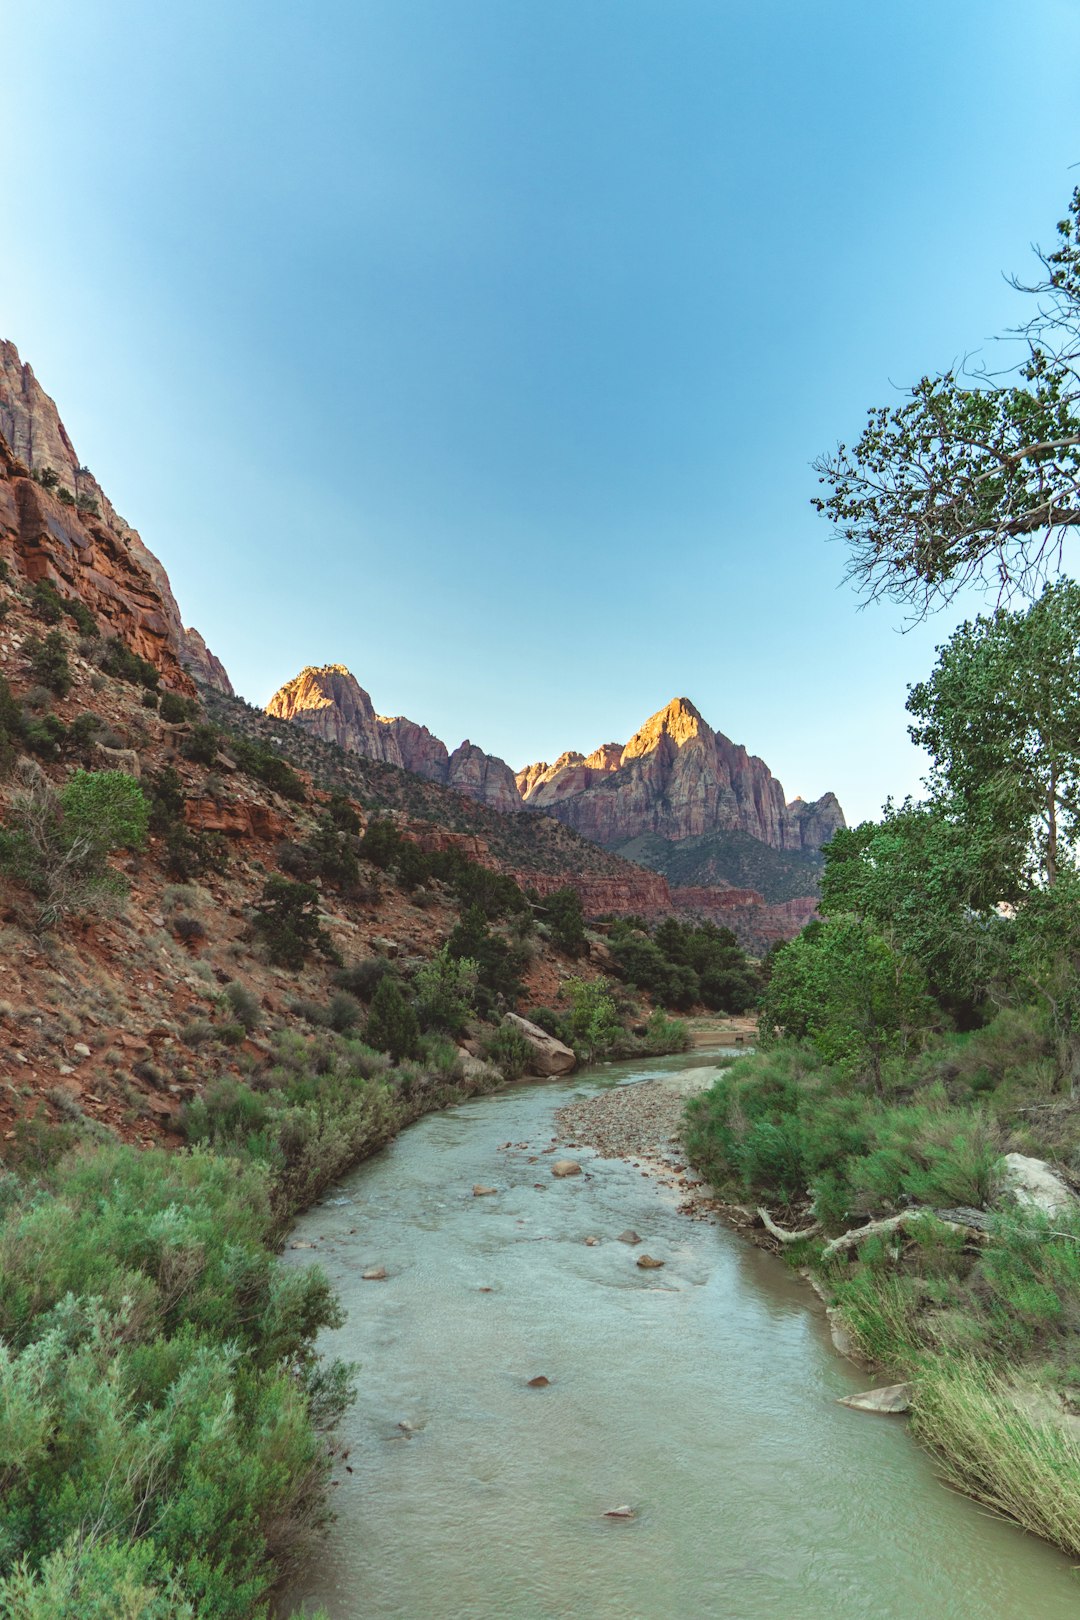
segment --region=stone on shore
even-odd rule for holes
[[[551,1077],[569,1073],[576,1067],[577,1060],[573,1050],[535,1024],[517,1014],[508,1013],[505,1020],[523,1036],[530,1046],[529,1073],[544,1077]]]
[[[841,1398],[838,1402],[855,1409],[869,1412],[891,1414],[906,1413],[910,1408],[912,1384],[905,1382],[888,1386],[884,1386]]]

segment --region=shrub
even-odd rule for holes
[[[35,766],[24,770],[20,787],[12,797],[8,825],[0,831],[0,864],[27,885],[40,901],[38,920],[42,928],[52,927],[64,914],[108,905],[127,892],[125,881],[107,867],[107,854],[119,847],[136,848],[144,841],[150,810],[135,780],[120,772],[76,772],[59,793]]]
[[[60,623],[65,613],[65,603],[53,584],[47,580],[40,580],[32,586],[29,596],[29,607],[34,616],[45,624],[54,626]]]
[[[602,978],[592,981],[570,978],[565,987],[570,1000],[568,1023],[576,1050],[580,1050],[586,1057],[597,1057],[609,1050],[624,1033],[608,981]]]
[[[386,1052],[396,1061],[414,1056],[418,1048],[419,1028],[415,1012],[406,999],[397,978],[387,975],[380,980],[373,998],[364,1038],[374,1049]]]
[[[363,1017],[363,1009],[355,997],[345,991],[338,991],[331,998],[326,1015],[326,1021],[329,1028],[343,1035],[354,1029]]]
[[[98,654],[98,665],[104,673],[134,685],[140,685],[155,692],[160,684],[160,674],[153,664],[135,653],[118,637],[110,637],[105,641]]]
[[[63,635],[54,628],[43,638],[28,635],[23,644],[23,652],[29,672],[34,680],[39,682],[56,696],[65,697],[71,690],[73,679],[68,660],[66,646]]]
[[[442,1031],[451,1035],[459,1035],[466,1028],[474,1004],[479,975],[478,963],[469,958],[454,958],[445,945],[432,959],[418,970],[413,982],[413,1000],[420,1027],[425,1031]]]
[[[262,1014],[258,999],[252,991],[238,981],[233,981],[224,987],[223,997],[231,1009],[237,1022],[242,1025],[246,1033],[251,1033],[259,1027],[262,1021]]]
[[[213,765],[220,747],[220,733],[212,724],[201,724],[193,727],[190,733],[182,739],[180,746],[182,756],[192,762],[208,766]]]
[[[512,1024],[503,1023],[492,1036],[488,1037],[483,1043],[484,1056],[497,1067],[505,1080],[510,1081],[516,1080],[525,1074],[532,1057],[532,1048],[523,1033]]]
[[[369,1001],[374,994],[382,978],[395,972],[392,962],[386,956],[375,955],[339,968],[333,975],[333,982],[336,986],[365,1001]]]
[[[198,712],[198,705],[194,700],[170,691],[164,691],[160,697],[159,712],[163,720],[172,724],[182,723],[194,717]]]

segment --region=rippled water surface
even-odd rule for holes
[[[321,1262],[344,1300],[349,1320],[323,1347],[360,1364],[359,1399],[341,1428],[349,1462],[335,1470],[338,1520],[327,1543],[285,1599],[285,1608],[324,1605],[333,1620],[1063,1620],[1080,1615],[1080,1583],[1063,1557],[943,1488],[901,1421],[857,1413],[835,1401],[868,1381],[834,1353],[813,1296],[782,1264],[723,1229],[678,1215],[670,1194],[630,1166],[575,1150],[587,1173],[564,1181],[550,1176],[554,1110],[570,1097],[708,1062],[700,1055],[608,1069],[473,1102],[418,1123],[299,1222],[286,1263]],[[633,1226],[664,1269],[642,1272],[618,1233]],[[633,1521],[605,1520],[604,1510],[629,1503]],[[388,1281],[361,1282],[362,1270],[385,1265]],[[498,1187],[497,1197],[473,1197],[475,1182]]]

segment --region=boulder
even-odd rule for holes
[[[529,1072],[542,1077],[550,1077],[570,1073],[576,1066],[576,1056],[570,1048],[535,1024],[517,1014],[506,1014],[506,1022],[524,1036],[531,1049]]]
[[[1035,1209],[1049,1217],[1075,1210],[1078,1200],[1063,1180],[1046,1162],[1014,1152],[1006,1154],[1001,1162],[997,1190],[1021,1206]]]
[[[384,1266],[381,1265],[368,1268],[362,1272],[362,1280],[374,1280],[379,1281],[388,1279],[388,1272]]]
[[[479,1197],[494,1195],[497,1193],[497,1188],[481,1184],[475,1184],[472,1189],[472,1196]]]
[[[905,1413],[910,1410],[912,1388],[911,1384],[905,1382],[887,1386],[883,1386],[846,1397],[840,1398],[839,1404],[843,1404],[854,1409],[876,1413],[891,1414]]]
[[[551,1167],[551,1174],[558,1179],[575,1176],[581,1174],[581,1167],[578,1162],[567,1159],[561,1159],[554,1162]]]
[[[658,1269],[664,1266],[665,1262],[662,1260],[644,1253],[638,1257],[636,1264],[639,1269]]]

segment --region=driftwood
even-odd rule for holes
[[[807,1228],[797,1231],[787,1231],[779,1227],[771,1218],[767,1210],[759,1206],[757,1213],[767,1231],[782,1244],[789,1244],[815,1235],[821,1231],[821,1221],[815,1221]]]
[[[868,1238],[887,1235],[928,1215],[934,1216],[940,1223],[958,1231],[975,1234],[980,1237],[985,1235],[981,1226],[977,1227],[968,1219],[958,1220],[947,1219],[944,1212],[940,1213],[931,1209],[910,1209],[890,1217],[870,1222],[864,1227],[853,1229],[830,1241],[822,1252],[822,1261],[854,1248]]]

